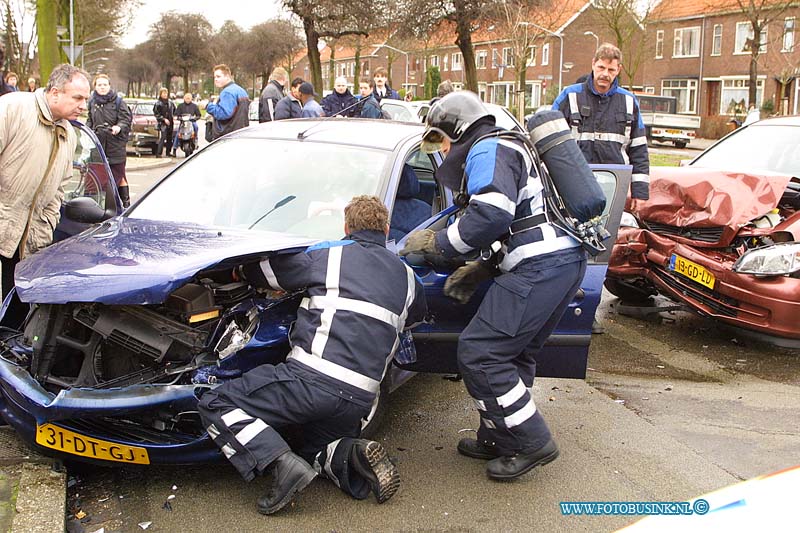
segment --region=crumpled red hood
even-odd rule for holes
[[[776,207],[791,177],[766,172],[752,173],[727,171],[690,167],[651,167],[650,199],[636,206],[640,217],[647,221],[679,227],[712,227],[729,226],[738,227],[769,212]]]

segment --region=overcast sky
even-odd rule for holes
[[[130,48],[146,40],[150,26],[158,20],[162,13],[169,11],[199,13],[204,15],[211,23],[216,31],[227,20],[232,20],[245,30],[254,25],[276,17],[282,12],[280,0],[143,0],[142,5],[136,12],[132,26],[122,38],[121,43],[125,48]]]

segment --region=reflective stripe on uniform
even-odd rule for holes
[[[477,399],[473,399],[474,402],[478,410],[482,411],[486,411],[485,401]]]
[[[338,487],[340,487],[340,482],[337,477],[334,473],[331,464],[336,449],[341,441],[341,439],[332,442],[327,445],[326,455],[326,459],[324,467],[324,471],[327,477]]]
[[[342,254],[342,246],[328,248],[328,256],[326,278],[326,296],[334,297],[338,297]],[[331,327],[336,308],[325,308],[320,315],[320,324],[315,332],[311,345],[311,353],[316,354],[321,357],[323,353],[328,340]]]
[[[459,254],[463,254],[473,249],[473,248],[462,240],[458,227],[461,219],[459,218],[447,228],[447,237],[450,244]]]
[[[402,326],[399,321],[399,316],[387,309],[365,301],[341,297],[326,296],[314,296],[309,299],[304,297],[305,308],[324,309],[332,309],[335,311],[349,311],[373,318],[396,328],[401,328]]]
[[[246,446],[249,442],[269,426],[261,419],[255,419],[254,421],[246,426],[236,434],[236,439],[242,446]]]
[[[210,424],[212,425],[208,426],[207,431],[208,435],[213,439],[216,439],[220,434],[219,430],[218,430],[214,424]]]
[[[647,144],[647,140],[646,136],[641,136],[635,138],[631,140],[630,147],[634,147],[638,146],[645,145]]]
[[[577,97],[578,96],[576,92],[572,92],[568,94],[570,110],[571,115],[579,115],[579,109]],[[578,139],[579,135],[578,126],[574,124],[570,121],[571,126],[571,130],[574,138]]]
[[[227,459],[230,459],[236,453],[235,449],[228,444],[227,443],[221,447],[221,450]]]
[[[514,413],[504,418],[504,421],[507,428],[512,428],[525,422],[535,414],[536,408],[532,398],[523,406],[523,407]]]
[[[490,192],[486,193],[471,196],[470,200],[475,201],[493,206],[509,213],[513,216],[516,211],[516,203],[502,193],[496,192]]]
[[[284,291],[284,290],[280,285],[268,259],[261,262],[261,268],[264,275],[270,287],[274,289]]]
[[[507,393],[497,398],[497,402],[502,408],[506,408],[512,405],[517,401],[524,395],[527,390],[523,383],[520,379],[516,385]]]
[[[580,245],[578,241],[569,236],[561,236],[555,238],[538,241],[522,245],[515,248],[503,258],[499,266],[502,271],[508,272],[514,268],[518,263],[527,258],[576,247]],[[540,226],[541,229],[546,226]]]
[[[632,95],[627,94],[625,95],[626,105],[626,119],[629,115],[632,120],[627,120],[624,135],[625,139],[620,148],[623,159],[626,165],[630,163],[627,152],[628,146],[631,142],[632,122],[634,107],[634,99]]]
[[[506,139],[499,139],[498,144],[511,149],[519,153],[523,158],[525,162],[526,169],[526,173],[529,175],[533,166],[533,161],[530,154],[528,152],[527,148],[523,147],[518,144]]]
[[[230,427],[237,423],[254,419],[255,418],[249,415],[241,409],[237,408],[221,416],[222,421],[229,427]]]
[[[632,174],[632,182],[648,182],[648,184],[650,180],[648,174],[644,174],[638,173],[640,174]]]
[[[481,418],[482,423],[489,429],[496,429],[496,424],[492,421],[487,418]]]
[[[380,386],[380,382],[337,364],[324,359],[320,356],[308,353],[296,346],[288,354],[287,359],[293,359],[323,374],[373,394],[377,393]]]
[[[517,205],[521,204],[525,200],[534,198],[542,192],[543,188],[541,178],[529,176],[526,185],[518,191]],[[536,203],[543,209],[542,201]],[[534,206],[531,204],[531,210],[534,211]]]
[[[602,132],[583,132],[578,135],[577,140],[580,141],[592,141],[590,142],[599,141],[614,142],[623,145],[627,142],[627,137],[621,134]]]

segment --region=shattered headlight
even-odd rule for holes
[[[620,221],[620,227],[626,227],[639,228],[638,223],[634,215],[627,211],[623,211]]]
[[[787,275],[800,270],[800,243],[794,242],[768,246],[751,250],[747,252],[737,260],[733,267],[734,272],[764,276]]]

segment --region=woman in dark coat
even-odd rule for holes
[[[89,102],[89,108],[87,124],[96,134],[105,153],[112,171],[124,207],[128,207],[130,203],[129,189],[125,173],[126,159],[126,145],[131,127],[132,115],[127,105],[117,93],[111,90],[110,79],[106,74],[98,74],[94,80],[94,92]]]

